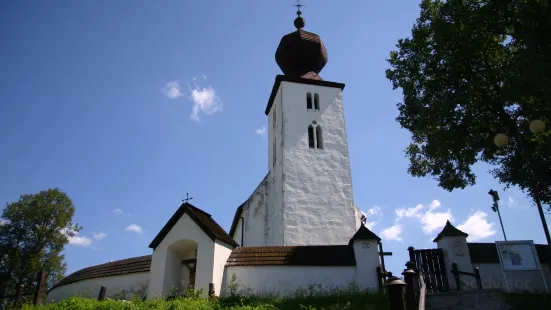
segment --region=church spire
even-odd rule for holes
[[[286,76],[297,77],[318,77],[315,79],[321,79],[318,75],[324,67],[328,60],[327,52],[321,38],[316,34],[304,31],[305,22],[300,9],[303,5],[298,1],[295,7],[297,7],[297,18],[293,21],[297,30],[284,36],[281,40],[275,55],[276,62]]]

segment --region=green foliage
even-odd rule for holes
[[[371,309],[369,310],[388,309],[387,296],[381,293],[361,291],[354,283],[346,287],[336,288],[328,290],[319,285],[314,285],[291,292],[285,297],[278,297],[274,294],[250,294],[252,289],[239,289],[240,285],[237,278],[233,277],[236,290],[226,297],[215,297],[203,298],[200,291],[188,290],[185,297],[168,298],[159,298],[151,300],[144,300],[140,294],[135,294],[130,301],[110,300],[110,299],[100,302],[94,299],[79,297],[75,296],[57,303],[52,303],[36,307],[29,304],[24,305],[23,310],[56,310],[91,309],[135,310],[146,309],[164,309],[169,310],[184,309],[227,310],[297,310],[301,309],[312,310]],[[239,295],[243,292],[251,295]]]
[[[36,307],[29,304],[23,306],[23,310],[102,310],[100,309],[119,310],[158,309],[169,310],[278,310],[297,310],[301,309],[314,310],[369,309],[371,310],[388,309],[387,296],[380,294],[372,294],[360,293],[343,296],[314,296],[299,298],[290,298],[246,297],[218,298],[211,298],[181,297],[170,300],[160,299],[148,300],[144,301],[137,299],[130,302],[125,302],[113,300],[98,301],[94,299],[89,299],[78,297],[73,297],[59,302]]]
[[[551,294],[541,294],[519,293],[512,293],[508,294],[505,294],[505,300],[511,305],[513,310],[530,310],[551,309]]]
[[[73,236],[81,228],[72,222],[75,209],[71,200],[64,192],[56,188],[42,191],[37,194],[27,194],[20,196],[18,201],[7,204],[2,213],[2,225],[0,225],[0,265],[0,295],[14,295],[17,283],[25,284],[25,291],[32,291],[36,285],[37,275],[43,269],[47,275],[45,291],[63,277],[67,268],[61,253],[64,247],[68,242],[68,236]]]
[[[544,0],[422,0],[420,14],[409,38],[398,40],[397,51],[392,51],[388,60],[391,66],[385,74],[395,87],[403,90],[403,102],[398,104],[399,115],[396,120],[412,134],[412,141],[405,151],[411,163],[407,172],[416,177],[433,176],[442,188],[450,191],[475,184],[476,177],[471,168],[477,162],[484,162],[497,167],[490,172],[505,186],[516,185],[549,205],[551,201],[551,130],[534,135],[528,129],[529,122],[536,119],[551,122],[551,30],[551,2]],[[510,138],[508,146],[499,148],[494,145],[493,139],[497,133],[506,133]]]

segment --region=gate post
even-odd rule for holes
[[[389,310],[406,310],[405,303],[404,294],[404,290],[406,286],[405,282],[399,278],[395,277],[390,277],[386,285],[387,289],[387,293],[389,302]]]
[[[406,306],[407,310],[416,310],[417,308],[416,298],[415,277],[416,272],[414,270],[414,263],[410,261],[406,263],[406,268],[403,272],[404,278],[406,285],[405,292],[405,296]]]
[[[410,246],[409,248],[408,246],[409,257],[409,261],[416,262],[415,258],[414,249],[415,251],[414,247]]]

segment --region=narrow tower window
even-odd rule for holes
[[[275,167],[276,159],[276,141],[275,136],[273,142],[273,147],[272,151],[273,155],[273,164]]]
[[[276,109],[277,105],[275,105],[273,111],[273,128],[275,128],[276,122]]]
[[[312,109],[312,95],[309,91],[306,96],[307,100],[307,109]]]
[[[315,148],[314,135],[314,129],[312,125],[309,125],[308,130],[309,147],[311,148]]]
[[[316,93],[314,95],[314,108],[315,110],[319,110],[320,109],[319,102],[319,95],[320,94]]]
[[[316,128],[316,132],[317,148],[319,149],[323,149],[323,145],[322,130],[321,126],[318,125]]]

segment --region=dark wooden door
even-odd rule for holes
[[[434,249],[416,249],[410,248],[410,257],[414,262],[419,272],[423,275],[426,286],[427,292],[442,292],[449,291],[449,286],[444,259],[444,255],[442,249],[438,248]]]

